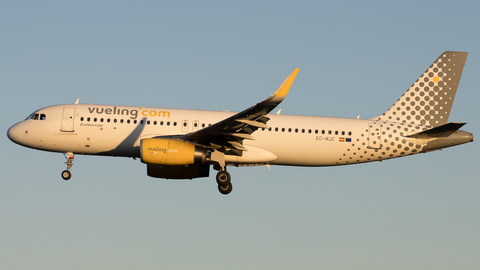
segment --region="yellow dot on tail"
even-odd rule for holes
[[[439,80],[439,77],[437,76],[436,75],[433,79],[433,80],[436,84]]]

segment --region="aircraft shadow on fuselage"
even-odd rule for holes
[[[144,123],[137,126],[115,149],[108,151],[100,152],[96,155],[114,156],[118,156],[131,157],[140,158],[140,146],[135,146],[135,143],[138,139],[142,133],[145,127],[146,119],[148,118],[142,118],[140,123]]]

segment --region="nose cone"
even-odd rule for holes
[[[14,125],[8,129],[7,134],[8,138],[13,142],[17,143],[18,137],[18,125]]]

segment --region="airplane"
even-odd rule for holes
[[[64,180],[69,180],[75,155],[88,155],[130,157],[146,164],[148,176],[169,179],[190,179],[210,176],[210,166],[217,171],[216,180],[220,194],[229,194],[233,187],[227,166],[244,166],[275,165],[298,166],[332,166],[356,164],[383,160],[433,151],[473,141],[473,134],[460,130],[465,122],[447,122],[468,53],[463,52],[445,51],[435,61],[386,112],[376,117],[367,119],[270,114],[285,98],[299,70],[295,69],[270,97],[241,112],[235,112],[107,105],[79,104],[78,100],[73,104],[55,105],[36,110],[24,120],[10,127],[7,133],[9,139],[19,145],[34,149],[63,153],[66,159],[67,168],[60,174]]]

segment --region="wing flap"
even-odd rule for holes
[[[233,133],[225,132],[221,134],[225,134],[227,136],[231,136],[238,139],[246,139],[251,140],[255,140],[257,139],[249,134],[245,133]]]
[[[235,121],[250,125],[258,128],[262,128],[269,129],[270,127],[264,123],[256,121],[249,120],[245,119],[235,119]]]

